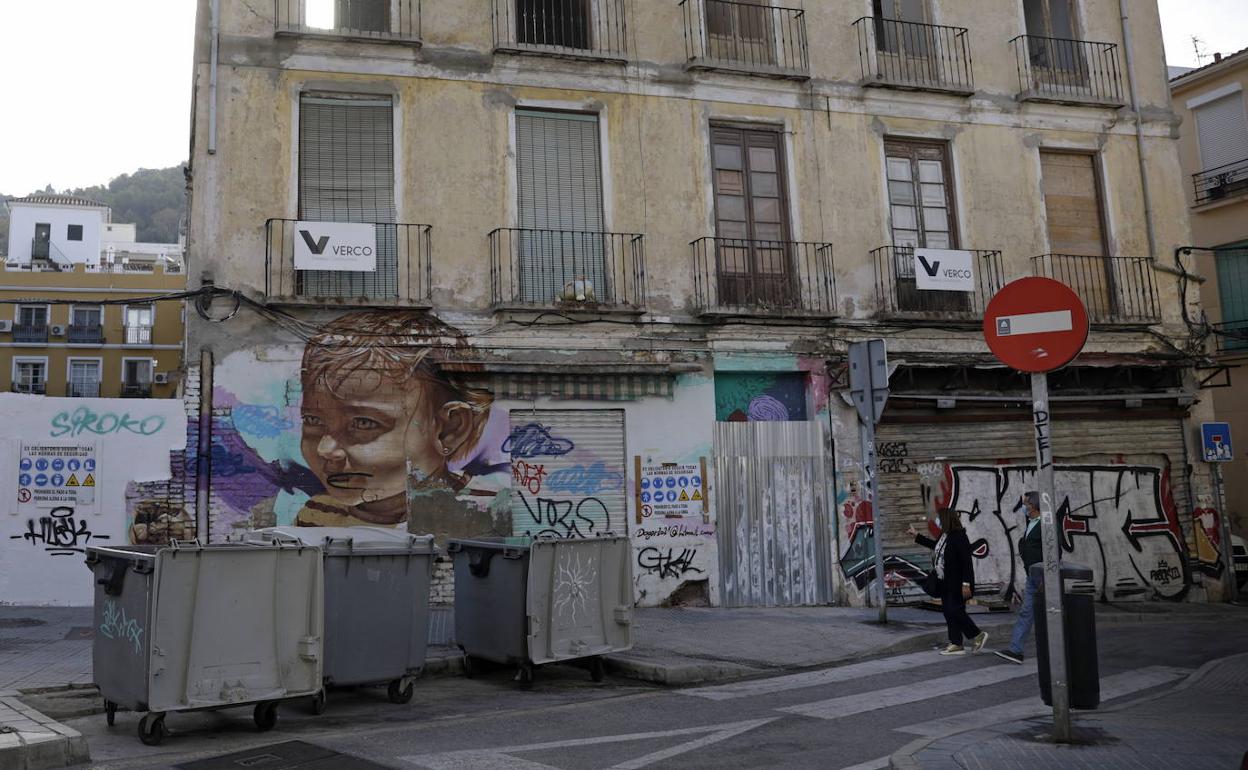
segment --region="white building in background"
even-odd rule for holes
[[[139,242],[135,223],[113,223],[111,209],[105,204],[74,196],[41,193],[6,202],[10,212],[7,269],[63,270],[83,263],[88,269],[117,267],[122,270],[132,264],[138,269],[149,269],[155,263],[178,266],[182,265],[183,245]]]

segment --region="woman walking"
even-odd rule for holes
[[[987,633],[980,630],[966,612],[966,601],[972,597],[974,582],[973,559],[970,542],[957,511],[945,508],[938,511],[941,535],[937,541],[922,535],[911,524],[908,530],[917,543],[933,550],[933,574],[936,582],[931,592],[942,599],[942,612],[946,621],[950,644],[939,654],[951,656],[967,654],[963,644],[964,638],[972,640],[973,650],[977,652],[982,649],[988,638]]]

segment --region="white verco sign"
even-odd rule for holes
[[[372,272],[376,270],[377,258],[376,229],[373,224],[298,221],[295,226],[294,241],[294,266],[296,270],[360,271]]]
[[[914,249],[914,271],[918,290],[954,291],[972,293],[976,291],[976,284],[974,274],[974,256],[971,251],[936,249]]]

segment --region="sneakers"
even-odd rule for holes
[[[941,656],[958,656],[965,655],[966,651],[964,647],[959,645],[950,644],[939,653]]]
[[[985,645],[988,639],[988,635],[986,631],[983,631],[974,638],[972,648],[973,652],[980,652]]]
[[[1024,661],[1024,657],[1022,653],[1017,653],[1010,650],[995,650],[994,654],[1003,659],[1016,664],[1022,665]]]

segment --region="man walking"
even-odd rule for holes
[[[1031,572],[1032,565],[1043,562],[1043,544],[1040,523],[1039,493],[1034,491],[1025,493],[1023,500],[1027,515],[1024,534],[1019,540],[1019,550],[1027,576],[1021,608],[1013,630],[1010,644],[1007,649],[994,651],[996,655],[1008,661],[1021,665],[1024,659],[1023,650],[1026,638],[1031,631],[1034,623],[1033,609],[1036,595],[1040,586],[1040,581],[1033,578]]]

